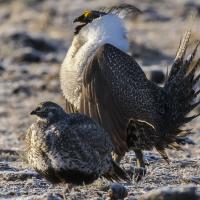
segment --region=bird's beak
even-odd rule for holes
[[[74,19],[73,23],[77,23],[78,22],[83,23],[87,23],[88,21],[87,22],[88,19],[83,15],[80,16]]]
[[[75,20],[74,18],[73,24],[80,21],[79,20],[77,17]]]
[[[31,111],[30,115],[36,115],[38,113],[34,110],[32,111]]]

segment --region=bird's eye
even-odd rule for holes
[[[37,107],[36,111],[39,112],[40,112],[44,109],[40,106],[38,107]]]
[[[40,111],[41,109],[41,107],[37,107],[36,110],[36,111]]]

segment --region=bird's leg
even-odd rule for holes
[[[141,180],[144,175],[145,177],[146,172],[145,163],[143,158],[143,154],[141,150],[134,150],[136,157],[136,164],[137,168],[136,166],[135,171],[134,175],[135,174],[134,178],[136,182],[140,181]]]
[[[64,200],[68,200],[67,196],[66,198],[66,193],[70,193],[73,187],[73,184],[66,184],[66,185],[63,190],[63,198]]]

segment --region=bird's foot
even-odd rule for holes
[[[139,182],[142,178],[143,177],[146,175],[146,168],[140,167],[134,167],[134,180],[137,182]]]

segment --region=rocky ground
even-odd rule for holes
[[[63,185],[54,186],[47,182],[23,163],[18,153],[24,150],[24,145],[23,141],[27,129],[33,120],[29,115],[30,111],[34,108],[36,104],[44,100],[52,100],[64,106],[64,101],[61,93],[58,79],[60,65],[69,46],[73,33],[73,27],[72,22],[73,18],[80,14],[83,9],[92,9],[104,6],[109,6],[123,1],[118,0],[102,1],[80,0],[74,0],[73,2],[68,0],[0,0],[0,121],[0,199],[62,199]],[[149,77],[159,81],[163,79],[163,72],[172,63],[180,38],[187,26],[187,19],[193,9],[196,13],[196,19],[193,25],[192,42],[200,38],[200,0],[157,1],[155,0],[145,1],[127,0],[126,3],[132,3],[145,12],[136,19],[130,18],[126,20],[126,24],[129,31],[130,45],[130,52],[143,67]],[[193,129],[194,133],[190,138],[196,143],[184,145],[184,151],[176,152],[172,150],[168,151],[171,161],[169,165],[163,161],[159,155],[155,152],[146,152],[145,159],[149,163],[147,175],[141,182],[137,183],[125,184],[128,194],[127,199],[152,199],[147,192],[153,189],[158,189],[168,185],[168,188],[163,191],[172,192],[177,187],[190,187],[189,192],[193,192],[192,197],[187,199],[198,199],[197,195],[200,191],[200,123],[199,118],[187,126]],[[108,198],[108,188],[102,186],[102,180],[90,186],[78,187],[67,196],[70,199],[104,199]],[[122,166],[126,167],[135,164],[134,154],[131,151],[122,162]],[[165,199],[170,199],[169,194]]]

